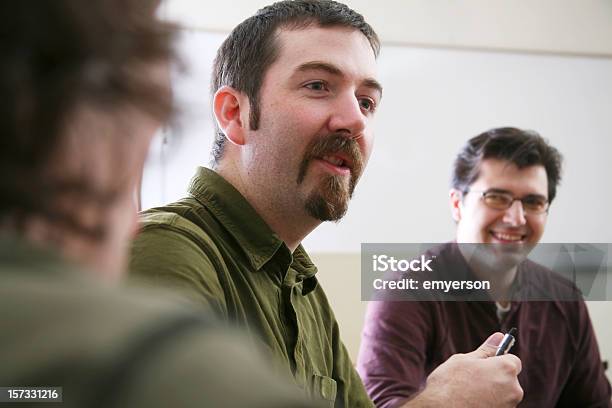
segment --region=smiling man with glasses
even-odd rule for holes
[[[461,358],[476,347],[493,332],[518,327],[517,341],[511,352],[521,359],[522,367],[518,379],[525,395],[520,407],[609,407],[611,391],[603,370],[598,347],[585,303],[575,296],[575,286],[544,267],[525,258],[542,237],[561,173],[561,155],[537,133],[513,128],[500,128],[485,132],[469,140],[455,160],[450,197],[451,212],[457,226],[456,242],[440,246],[432,251],[436,258],[433,266],[454,277],[463,276],[491,281],[491,289],[481,297],[461,297],[471,301],[388,301],[371,302],[368,308],[358,364],[358,369],[371,396],[379,407],[394,407],[401,399],[417,402],[438,371]],[[483,401],[467,400],[461,390],[456,390],[455,406],[488,406]],[[477,387],[486,380],[476,372],[467,370],[463,373],[470,378],[470,387]],[[533,301],[535,293],[554,294],[545,301]],[[497,395],[500,402],[505,395]],[[556,294],[570,294],[565,297]]]

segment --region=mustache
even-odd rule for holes
[[[327,136],[314,140],[307,148],[299,170],[297,181],[299,185],[304,180],[309,165],[312,160],[320,158],[327,155],[341,154],[349,159],[347,165],[351,171],[351,185],[355,185],[363,170],[364,163],[360,148],[355,138],[350,137],[343,133],[332,133]]]

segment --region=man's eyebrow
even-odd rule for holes
[[[503,189],[495,188],[491,188],[485,191],[487,193],[491,192],[496,193],[501,193],[511,195],[513,195],[511,191]],[[540,198],[547,199],[545,195],[534,193],[530,194],[527,194],[521,198],[531,197],[536,198]]]
[[[496,193],[507,194],[512,195],[512,193],[508,190],[497,188],[490,188],[488,189],[483,192],[488,193]]]
[[[372,78],[368,78],[363,81],[363,86],[374,89],[375,90],[380,94],[380,97],[382,97],[383,89],[382,85],[376,80]]]
[[[338,76],[342,75],[342,70],[336,66],[332,64],[324,62],[318,61],[310,61],[312,62],[307,62],[300,65],[296,68],[296,72],[304,72],[308,71],[315,70],[325,71],[332,75]],[[363,80],[361,85],[375,90],[382,96],[382,86],[376,79],[372,78],[367,78]]]
[[[329,63],[317,61],[310,61],[312,62],[307,62],[300,65],[296,68],[296,71],[301,72],[309,71],[314,70],[320,70],[325,71],[333,75],[341,75],[342,71],[334,65]]]

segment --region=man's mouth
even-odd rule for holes
[[[320,168],[319,170],[334,176],[349,177],[349,185],[351,194],[362,172],[364,165],[360,148],[358,143],[353,139],[339,133],[334,133],[320,139],[313,140],[312,144],[307,146],[305,151],[304,158],[300,166],[297,178],[297,183],[301,184],[305,178],[310,164],[315,164]]]
[[[348,158],[340,154],[332,154],[319,157],[318,160],[325,164],[329,168],[340,174],[349,174],[352,170],[352,164]]]
[[[344,166],[344,160],[336,156],[331,156],[327,155],[329,156],[323,156],[322,159],[334,165],[342,167]]]
[[[528,235],[514,232],[504,232],[491,230],[489,232],[492,237],[498,241],[502,242],[511,243],[519,243],[524,241],[527,236]]]

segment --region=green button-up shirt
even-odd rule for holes
[[[293,376],[297,384],[306,390],[308,394],[328,401],[329,406],[346,407],[373,407],[371,402],[340,338],[338,325],[324,292],[315,276],[317,270],[301,245],[292,253],[284,243],[269,227],[246,200],[233,186],[212,170],[200,167],[190,184],[188,197],[170,205],[146,211],[142,215],[142,230],[134,244],[130,268],[136,275],[153,279],[156,283],[182,289],[189,297],[210,307],[223,318],[244,325],[252,335],[262,340]]]

